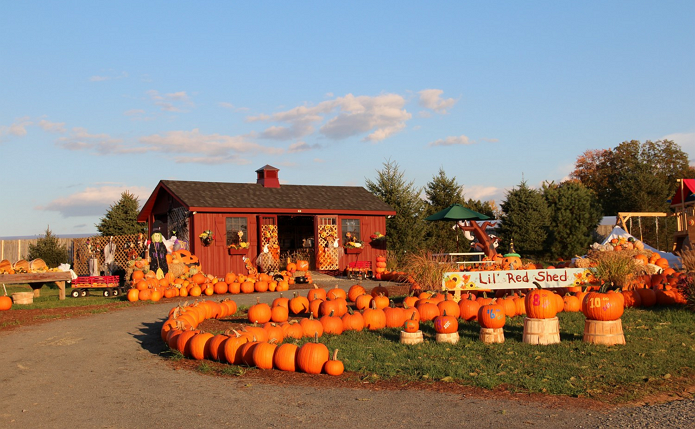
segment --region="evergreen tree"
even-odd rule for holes
[[[500,216],[500,212],[498,207],[496,205],[494,200],[486,201],[468,199],[463,205],[468,208],[477,212],[485,215],[492,219],[496,219]]]
[[[529,188],[523,179],[521,183],[506,194],[506,199],[501,205],[503,213],[501,217],[500,234],[502,240],[501,249],[509,249],[510,244],[513,240],[515,250],[523,257],[537,257],[542,255],[544,251],[544,246],[547,238],[550,219],[547,204],[540,191]]]
[[[391,255],[396,257],[397,263],[401,264],[406,252],[413,252],[423,247],[426,226],[424,219],[424,203],[420,197],[420,190],[415,187],[412,181],[406,183],[403,173],[396,162],[389,160],[383,163],[383,169],[377,172],[376,181],[366,180],[366,187],[373,194],[394,208],[396,215],[386,220],[386,230],[387,244]]]
[[[65,246],[60,245],[58,237],[52,234],[48,226],[44,236],[39,238],[36,244],[29,244],[29,252],[27,258],[31,260],[39,258],[43,260],[49,268],[54,268],[64,263],[68,263],[68,252]]]
[[[572,180],[561,184],[547,183],[543,185],[543,194],[549,210],[550,219],[549,230],[545,249],[553,259],[562,258],[569,259],[576,255],[584,254],[592,242],[592,234],[602,219],[601,207],[594,193],[578,181]]]
[[[464,205],[464,201],[461,189],[455,178],[448,178],[444,170],[440,168],[438,175],[434,176],[432,181],[428,182],[425,189],[425,194],[427,199],[425,216],[428,216],[438,212],[454,204],[459,204]],[[436,221],[427,223],[427,247],[437,253],[452,252],[467,252],[469,249],[469,242],[461,232],[452,228],[456,223],[453,221]]]
[[[111,205],[104,218],[101,219],[100,223],[96,225],[98,231],[104,236],[133,235],[141,232],[145,233],[145,225],[137,222],[137,216],[139,212],[139,202],[137,197],[128,191],[121,193],[121,198],[115,204]]]

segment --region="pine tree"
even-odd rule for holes
[[[434,176],[432,181],[428,182],[425,188],[425,193],[427,200],[425,215],[428,216],[438,212],[454,204],[459,204],[464,205],[464,201],[460,185],[457,183],[456,178],[448,178],[444,170],[440,168],[438,175]],[[460,231],[456,231],[451,228],[455,225],[455,221],[437,221],[427,223],[427,247],[438,253],[451,252],[466,252],[469,248],[469,242]]]
[[[506,199],[501,205],[503,213],[501,217],[500,235],[502,239],[501,247],[508,249],[513,240],[515,250],[523,257],[537,257],[543,254],[547,236],[550,219],[547,204],[541,192],[528,187],[526,182],[522,180],[521,184],[510,191],[505,195]]]
[[[30,261],[39,258],[43,260],[49,268],[54,268],[68,261],[68,253],[66,247],[60,245],[58,237],[52,234],[48,226],[44,236],[39,238],[36,244],[29,244],[29,251],[27,257]]]
[[[394,208],[396,215],[386,220],[387,230],[386,234],[388,247],[391,255],[396,257],[397,263],[401,263],[406,253],[415,251],[423,247],[426,226],[424,219],[424,203],[420,197],[420,190],[415,187],[412,181],[406,183],[403,173],[396,162],[389,160],[383,163],[383,169],[377,172],[377,177],[376,181],[366,180],[366,187],[372,193]]]
[[[137,222],[137,216],[139,212],[139,202],[137,197],[128,191],[121,193],[121,198],[115,204],[111,205],[104,218],[101,219],[100,223],[96,225],[98,231],[104,236],[133,235],[141,232],[145,233],[145,225]]]
[[[545,248],[553,259],[562,258],[569,259],[576,255],[584,254],[593,240],[592,234],[602,218],[601,207],[594,193],[577,181],[567,181],[558,185],[549,182],[543,185],[543,195],[550,211],[550,224]]]

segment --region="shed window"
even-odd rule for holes
[[[247,217],[226,217],[226,246],[237,245],[241,242],[247,242],[249,241],[247,225]]]
[[[352,240],[347,237],[349,232],[351,236],[356,237],[361,240],[360,229],[360,219],[342,219],[341,223],[342,235],[342,245]]]

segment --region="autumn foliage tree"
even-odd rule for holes
[[[612,149],[590,150],[580,155],[570,176],[579,181],[596,194],[602,207],[603,214],[607,216],[615,215],[619,212],[656,212],[668,210],[668,200],[676,190],[678,178],[695,178],[695,170],[690,166],[687,154],[681,150],[680,146],[671,140],[647,141],[643,143],[633,140],[624,142]]]

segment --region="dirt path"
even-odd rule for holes
[[[356,427],[506,427],[605,427],[606,410],[586,409],[573,404],[566,406],[512,398],[502,399],[419,390],[377,390],[346,388],[321,388],[260,383],[252,378],[221,378],[183,370],[175,370],[159,354],[165,347],[159,336],[160,327],[171,303],[128,308],[123,310],[23,327],[0,333],[0,427],[17,428],[106,428],[288,427],[321,428]],[[256,295],[234,297],[239,304],[251,304]],[[261,294],[263,301],[271,302],[278,294]]]

